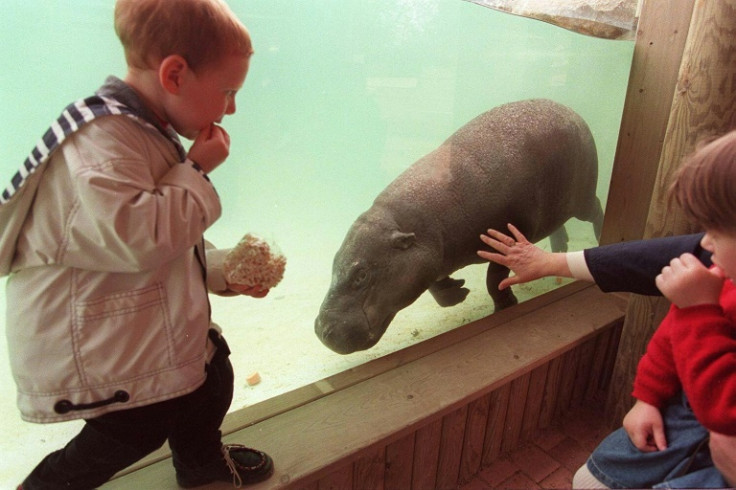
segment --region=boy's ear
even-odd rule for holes
[[[184,81],[184,77],[186,76],[189,69],[187,62],[181,55],[170,55],[163,59],[159,66],[159,81],[163,88],[170,93],[174,94],[178,94]]]

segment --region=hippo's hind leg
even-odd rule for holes
[[[588,220],[588,221],[592,222],[594,229],[595,236],[597,241],[600,242],[601,233],[602,229],[604,214],[600,201],[596,196],[592,219]]]
[[[567,252],[569,239],[569,236],[564,225],[563,225],[556,229],[550,236],[550,244],[552,252]]]
[[[595,236],[597,241],[600,242],[600,239],[603,222],[604,214],[599,198],[596,196],[583,214],[576,216],[579,220],[589,222],[593,224]]]
[[[494,303],[495,311],[499,311],[507,307],[517,304],[518,302],[510,287],[500,290],[498,288],[499,283],[509,275],[509,269],[496,263],[490,263],[487,271],[486,284],[488,292]]]
[[[439,305],[444,307],[453,306],[464,301],[470,291],[464,287],[465,280],[460,279],[454,279],[449,276],[437,281],[429,286],[429,291]]]

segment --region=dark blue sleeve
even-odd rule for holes
[[[672,259],[686,252],[692,253],[707,266],[711,266],[710,254],[699,245],[704,234],[696,234],[639,240],[612,244],[584,250],[584,254],[587,265],[597,285],[605,292],[618,291],[649,295],[661,295],[655,284],[655,278]]]

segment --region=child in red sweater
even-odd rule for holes
[[[638,400],[624,418],[623,427],[606,438],[592,454],[585,469],[600,483],[612,488],[650,487],[687,488],[728,487],[727,483],[713,465],[708,448],[709,433],[736,437],[736,285],[736,187],[736,131],[712,141],[695,152],[679,169],[670,192],[689,219],[706,230],[701,246],[712,253],[713,266],[708,268],[690,253],[671,260],[656,279],[657,288],[672,302],[671,309],[654,334],[638,367],[632,394]]]

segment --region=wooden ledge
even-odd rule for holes
[[[264,450],[274,458],[277,473],[268,481],[248,488],[289,488],[320,479],[335,469],[398,439],[509,382],[590,339],[600,331],[622,321],[627,302],[619,296],[602,293],[597,287],[583,283],[573,283],[545,295],[341,374],[336,375],[299,390],[230,414],[224,423],[225,442],[244,444]],[[148,488],[177,489],[171,461],[161,453],[142,468],[114,479],[102,488],[108,489]],[[232,488],[226,484],[213,484],[206,488]]]

